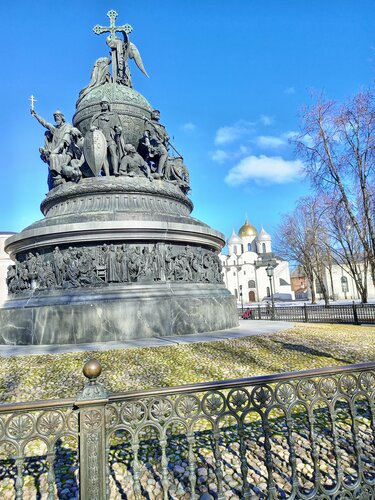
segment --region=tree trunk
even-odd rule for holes
[[[315,285],[315,281],[314,276],[311,276],[307,278],[309,278],[311,294],[311,304],[316,304],[316,296]]]
[[[325,307],[329,305],[329,297],[326,285],[325,285],[323,273],[319,272],[323,270],[319,269],[314,269],[315,273],[315,276],[319,284],[323,298],[325,303]]]
[[[330,263],[329,270],[330,279],[332,294],[332,299],[334,302],[335,298],[334,288],[333,279],[332,270],[332,266]]]
[[[325,306],[329,306],[329,297],[327,289],[323,281],[324,280],[318,280],[320,285],[323,297],[325,304]]]

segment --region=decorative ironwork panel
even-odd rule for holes
[[[0,498],[23,498],[116,499],[120,498],[137,499],[241,498],[264,499],[375,499],[375,363],[216,382],[153,390],[113,394],[108,397],[104,387],[96,381],[101,369],[97,362],[87,362],[83,373],[90,380],[76,400],[58,400],[51,402],[20,403],[0,406]]]
[[[33,410],[31,402],[30,408],[23,410],[10,411],[0,408],[0,498],[24,498],[24,492],[28,492],[26,498],[46,498],[50,500],[62,497],[69,491],[69,498],[79,498],[78,463],[78,426],[77,415],[71,407],[58,406],[39,410]],[[7,405],[11,407],[17,405]]]
[[[334,371],[320,370],[300,374],[292,374],[209,384],[175,388],[169,390],[140,392],[133,395],[124,393],[110,396],[107,408],[106,430],[107,448],[109,455],[109,498],[140,498],[202,498],[262,498],[335,499],[374,498],[375,492],[374,402],[375,392],[375,368]]]

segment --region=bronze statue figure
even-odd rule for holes
[[[101,130],[107,142],[107,150],[108,154],[105,158],[103,168],[105,175],[110,175],[111,173],[117,177],[119,174],[119,161],[123,155],[123,146],[121,142],[121,135],[122,129],[120,120],[118,114],[111,111],[110,104],[108,100],[103,99],[100,104],[101,108],[100,112],[94,115],[91,121],[91,130],[97,128]],[[109,165],[108,158],[109,157],[111,165]]]
[[[160,122],[160,110],[153,110],[150,121],[147,117],[143,117],[146,122],[146,127],[143,139],[143,144],[147,151],[147,159],[154,165],[154,169],[160,178],[164,176],[164,169],[168,156],[169,137],[164,126]]]
[[[30,113],[36,118],[39,123],[47,129],[49,133],[45,136],[46,140],[44,148],[41,151],[43,157],[49,166],[50,177],[49,178],[49,184],[50,188],[63,182],[62,175],[62,167],[70,162],[70,157],[67,152],[69,146],[71,141],[71,135],[72,125],[66,122],[63,113],[59,111],[54,112],[55,125],[52,124],[43,119],[33,108]]]

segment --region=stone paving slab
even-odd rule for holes
[[[11,356],[53,354],[72,352],[102,351],[104,350],[134,348],[166,346],[182,344],[216,341],[262,335],[270,334],[292,328],[294,324],[289,322],[281,321],[258,320],[254,321],[247,320],[240,320],[240,325],[232,329],[219,331],[195,334],[179,336],[163,337],[156,337],[147,339],[131,340],[119,342],[114,341],[85,344],[57,345],[53,346],[49,345],[0,345],[0,356]]]

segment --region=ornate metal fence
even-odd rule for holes
[[[273,308],[270,306],[257,306],[246,308],[243,315],[244,319],[280,320],[298,322],[336,323],[362,324],[364,323],[371,324],[375,324],[375,304],[353,304],[344,305],[316,306],[278,306]]]
[[[1,446],[0,479],[0,498],[29,498],[134,499],[228,499],[232,498],[271,499],[375,499],[375,363],[199,384],[154,390],[109,394],[97,380],[101,368],[92,362],[85,367],[85,375],[91,379],[77,399],[1,406],[0,411]]]
[[[8,404],[0,405],[0,499],[22,499],[25,492],[27,492],[26,498],[39,498],[43,491],[48,500],[59,498],[78,498],[79,491],[78,484],[78,428],[77,413],[74,409],[74,399],[59,400],[54,401]],[[69,491],[72,496],[64,496]]]

